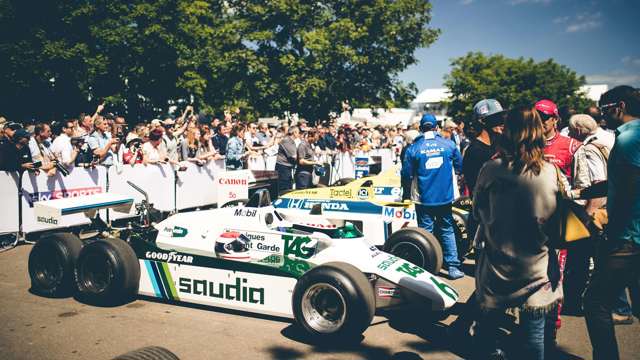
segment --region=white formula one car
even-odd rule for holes
[[[327,219],[318,208],[298,219],[281,215],[271,204],[267,191],[258,191],[245,206],[175,214],[156,224],[150,222],[150,205],[145,202],[139,207],[140,220],[124,229],[113,229],[94,239],[83,241],[71,233],[55,233],[41,237],[30,253],[29,269],[33,291],[46,296],[56,296],[79,291],[80,296],[96,302],[123,303],[138,294],[169,300],[196,303],[251,312],[293,318],[314,341],[340,340],[357,338],[369,325],[376,309],[422,303],[434,310],[445,310],[457,302],[458,294],[450,285],[430,272],[396,256],[384,252],[369,244],[353,224],[340,220]],[[66,214],[113,206],[131,205],[131,200],[108,194],[102,196],[55,200],[38,203],[36,210],[44,219],[60,218]]]

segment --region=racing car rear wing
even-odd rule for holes
[[[36,221],[40,223],[57,225],[60,224],[63,216],[72,214],[83,213],[89,218],[93,218],[98,210],[109,208],[119,212],[128,213],[134,201],[132,197],[110,193],[100,193],[91,195],[35,202],[34,206],[34,210],[36,217]]]

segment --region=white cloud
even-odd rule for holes
[[[543,4],[547,4],[551,2],[553,0],[511,0],[508,2],[512,5],[529,4],[539,4],[537,3]]]
[[[465,6],[468,5],[472,4],[475,0],[461,0],[460,3]]]
[[[628,66],[640,66],[640,58],[638,58],[630,56],[626,56],[621,59],[622,63]]]
[[[553,23],[557,24],[561,24],[565,23],[570,20],[571,17],[569,16],[563,16],[565,17],[560,17],[553,19]]]
[[[569,33],[573,33],[578,32],[587,31],[598,28],[603,24],[601,20],[602,16],[601,12],[597,12],[595,13],[581,13],[574,16],[568,16],[558,17],[552,20],[554,24],[561,24],[565,25],[565,31]]]
[[[587,75],[586,80],[588,84],[606,84],[612,87],[619,85],[627,85],[636,86],[640,85],[640,74],[636,73],[632,73],[626,72],[620,70],[616,70],[608,73],[602,74],[597,74]]]

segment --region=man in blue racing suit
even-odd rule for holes
[[[453,166],[458,174],[461,170],[462,158],[460,153],[453,141],[444,138],[437,132],[437,122],[435,116],[427,113],[422,118],[420,122],[420,129],[422,133],[407,150],[402,164],[401,177],[403,192],[403,199],[411,199],[415,204],[418,226],[432,233],[438,234],[443,248],[444,264],[447,268],[451,279],[463,278],[464,274],[460,269],[461,263],[458,257],[454,232],[454,221],[452,213],[452,204],[454,200]]]

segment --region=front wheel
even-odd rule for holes
[[[372,287],[365,275],[352,265],[338,262],[333,262],[316,267],[304,274],[297,283],[293,293],[292,304],[294,316],[300,327],[311,337],[314,342],[321,343],[333,341],[352,341],[358,338],[370,324],[375,311],[375,299]]]
[[[413,227],[407,227],[394,232],[389,238],[385,244],[384,251],[408,261],[428,271],[433,274],[437,274],[441,269],[443,262],[443,255],[441,246],[436,237],[432,234],[421,228]]]

